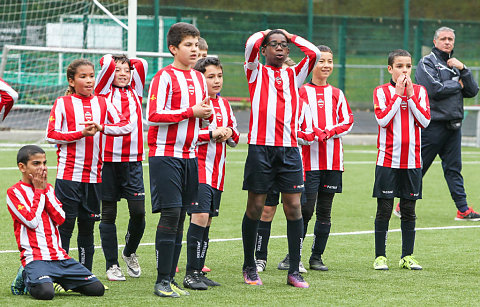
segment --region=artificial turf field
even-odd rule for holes
[[[332,213],[332,232],[323,258],[329,272],[310,271],[303,276],[312,286],[308,289],[298,289],[286,285],[286,272],[277,270],[276,265],[285,256],[287,249],[285,217],[280,207],[273,222],[267,270],[260,274],[265,286],[249,286],[244,284],[241,272],[243,253],[241,237],[241,223],[245,207],[247,193],[241,190],[247,145],[239,145],[236,149],[229,149],[226,180],[219,217],[214,219],[210,233],[211,239],[206,264],[213,270],[207,276],[223,285],[204,291],[192,292],[190,296],[177,299],[159,298],[152,293],[156,277],[154,243],[155,229],[159,216],[151,213],[147,162],[145,168],[147,226],[142,242],[137,252],[142,269],[142,275],[139,279],[128,278],[123,260],[119,261],[127,278],[127,282],[109,282],[105,276],[105,262],[101,249],[96,249],[93,272],[110,288],[102,298],[85,297],[75,294],[58,294],[51,303],[35,301],[29,296],[12,296],[10,286],[19,265],[19,255],[13,233],[12,221],[5,202],[5,190],[21,178],[15,166],[17,148],[0,148],[0,199],[2,203],[0,221],[0,306],[72,305],[99,306],[195,305],[200,306],[233,305],[272,305],[276,306],[311,305],[419,305],[424,306],[479,305],[480,297],[478,286],[480,279],[479,260],[480,222],[454,221],[456,210],[451,199],[438,161],[431,167],[423,182],[423,199],[417,202],[417,234],[414,254],[423,267],[423,271],[409,271],[397,268],[401,250],[400,220],[392,215],[387,245],[388,271],[373,271],[374,250],[373,225],[377,202],[371,197],[374,175],[376,152],[375,146],[345,146],[345,172],[343,176],[343,193],[335,196]],[[479,211],[480,149],[463,148],[464,176],[469,203]],[[119,205],[117,224],[119,243],[122,244],[127,225],[128,213],[126,202],[122,201]],[[50,181],[53,185],[56,172],[56,156],[53,148],[46,146]],[[312,221],[304,243],[303,258],[307,270],[313,229]],[[186,260],[185,245],[179,262],[180,272],[175,280],[182,283]],[[96,246],[101,246],[97,223],[95,237]],[[77,259],[77,250],[71,250],[70,255]],[[70,246],[76,247],[75,232]]]

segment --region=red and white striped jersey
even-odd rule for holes
[[[36,189],[31,185],[20,181],[7,190],[7,195],[6,199],[9,211],[13,219],[14,231],[20,255],[21,262],[23,266],[34,260],[64,260],[70,258],[66,252],[61,246],[61,242],[58,227],[65,221],[65,214],[62,208],[62,205],[55,196],[54,189],[49,183],[44,190]]]
[[[104,148],[103,161],[108,162],[135,162],[144,160],[143,135],[142,108],[142,99],[146,76],[148,68],[148,63],[142,59],[130,59],[133,68],[131,71],[131,84],[125,88],[116,87],[112,83],[114,79],[115,71],[115,64],[112,55],[108,54],[100,59],[101,69],[96,79],[95,90],[96,95],[104,96],[108,101],[113,103],[116,108],[133,126],[133,130],[130,134],[123,136],[114,136],[104,135]]]
[[[206,81],[202,73],[192,69],[188,70],[182,70],[175,68],[171,64],[158,71],[151,82],[149,92],[149,99],[147,103],[147,121],[150,126],[148,132],[149,156],[167,156],[187,159],[196,157],[195,147],[197,142],[201,120],[198,118],[194,117],[192,107],[196,104],[201,103],[207,96],[207,88]]]
[[[312,116],[313,126],[322,130],[328,129],[334,135],[325,142],[316,140],[309,146],[303,146],[302,151],[304,167],[305,171],[328,170],[344,171],[343,158],[343,146],[341,137],[346,134],[352,129],[354,118],[346,98],[341,90],[328,84],[325,86],[319,86],[309,83],[304,85],[300,88],[299,93],[301,100],[305,101],[308,105]]]
[[[409,169],[422,167],[421,154],[421,128],[427,127],[430,122],[430,109],[428,97],[426,90],[423,86],[414,84],[414,95],[408,99],[395,94],[395,87],[391,83],[387,83],[376,88],[373,95],[375,116],[379,127],[377,142],[378,153],[377,158],[377,165],[392,168]]]
[[[277,68],[260,64],[259,59],[259,50],[264,37],[263,32],[256,32],[246,42],[244,67],[249,87],[251,106],[248,140],[248,144],[272,146],[297,147],[298,114],[299,104],[298,89],[312,70],[320,57],[320,51],[311,43],[299,36],[294,35],[291,40],[306,55],[296,66],[285,68]]]
[[[9,86],[6,82],[1,79],[0,80],[0,122],[2,122],[8,114],[12,107],[14,103],[16,103],[18,99],[18,93]]]
[[[102,157],[102,138],[101,133],[97,133],[93,136],[85,137],[81,134],[85,126],[81,124],[86,121],[93,121],[103,126],[103,134],[112,135],[125,135],[130,133],[133,128],[132,124],[119,113],[114,106],[103,97],[93,95],[89,97],[83,97],[75,94],[57,98],[51,111],[47,128],[46,140],[50,143],[58,144],[57,154],[58,158],[57,171],[57,178],[71,181],[93,183],[101,183]]]
[[[214,110],[213,114],[214,118],[208,127],[201,130],[199,136],[197,146],[198,168],[199,182],[207,184],[218,190],[223,191],[225,173],[226,149],[227,144],[231,147],[235,147],[238,143],[240,134],[237,128],[237,123],[229,102],[223,97],[218,96],[214,99],[209,99]],[[218,143],[210,139],[209,131],[212,131],[219,127],[226,127],[231,128],[233,133],[231,137],[225,142]]]

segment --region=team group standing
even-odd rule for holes
[[[67,69],[68,91],[55,101],[48,122],[46,140],[57,146],[58,165],[55,187],[48,184],[45,152],[39,146],[27,145],[19,150],[16,161],[23,178],[7,191],[7,203],[14,222],[14,230],[21,256],[21,265],[11,287],[13,294],[29,293],[36,299],[52,299],[57,291],[71,291],[93,296],[103,296],[106,287],[92,273],[94,249],[94,224],[98,221],[108,280],[115,281],[127,280],[119,262],[116,221],[118,200],[127,199],[129,217],[124,249],[120,252],[130,278],[139,278],[142,272],[136,252],[145,230],[145,193],[142,162],[145,158],[143,146],[143,125],[148,124],[148,155],[152,213],[160,213],[155,238],[157,278],[154,284],[154,294],[163,297],[178,297],[189,294],[188,290],[203,290],[221,285],[207,277],[205,264],[212,218],[218,216],[226,171],[226,148],[237,146],[240,135],[235,117],[228,101],[220,95],[223,83],[223,67],[218,59],[199,49],[199,41],[206,46],[195,26],[184,22],[172,25],[167,35],[168,47],[174,62],[158,71],[151,81],[147,101],[142,100],[149,65],[145,60],[107,54],[100,59],[100,71],[96,78],[93,63],[83,59],[73,61]],[[243,276],[245,284],[257,286],[264,284],[258,274],[267,268],[267,248],[272,220],[280,194],[287,222],[288,255],[277,267],[287,270],[287,284],[300,288],[310,287],[301,274],[307,270],[301,261],[302,247],[309,223],[315,211],[314,239],[308,264],[311,270],[328,271],[322,259],[331,229],[331,211],[335,193],[342,193],[343,155],[342,137],[352,130],[354,118],[344,93],[327,82],[333,68],[333,52],[327,45],[316,46],[302,37],[280,29],[255,32],[246,42],[244,68],[248,84],[251,106],[248,139],[248,154],[245,164],[243,189],[248,191],[247,204],[241,227],[244,253]],[[445,169],[453,169],[455,176],[445,176],[458,210],[457,219],[479,220],[480,216],[467,205],[458,160],[451,162],[458,148],[444,148],[421,134],[433,121],[459,140],[458,119],[448,119],[435,105],[430,112],[431,92],[441,92],[443,88],[428,85],[431,78],[438,83],[438,64],[430,63],[451,55],[454,39],[453,30],[442,26],[434,35],[434,51],[420,62],[428,77],[415,76],[420,86],[411,81],[412,56],[400,48],[389,53],[388,70],[392,77],[389,83],[379,86],[373,92],[374,111],[378,125],[377,156],[373,197],[377,198],[374,270],[387,270],[386,240],[395,198],[400,198],[395,214],[401,216],[402,247],[400,267],[412,270],[423,269],[413,255],[415,236],[415,202],[422,197],[422,177],[437,154],[443,159]],[[444,83],[463,98],[476,96],[479,88],[464,64],[456,60],[444,63],[445,69],[456,75]],[[0,115],[3,120],[19,97],[16,92],[0,79]],[[182,282],[178,284],[175,278],[184,235],[184,224],[187,214],[190,220],[186,234],[187,261]],[[70,241],[76,223],[77,227],[78,262],[69,256]],[[299,48],[305,56],[296,64],[288,58],[290,43]],[[426,169],[421,168],[425,143],[435,147],[428,151],[429,163]],[[260,63],[260,54],[265,58],[265,64]],[[437,130],[428,132],[442,137]],[[142,103],[146,104],[146,115],[142,110]],[[312,79],[304,83],[311,72]]]

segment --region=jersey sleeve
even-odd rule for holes
[[[307,77],[313,69],[319,60],[321,56],[320,50],[313,44],[307,40],[299,36],[294,35],[291,40],[305,55],[305,56],[299,63],[294,66],[295,75],[298,86],[302,85]]]
[[[131,86],[134,89],[138,96],[142,98],[146,81],[146,77],[148,72],[148,62],[145,60],[141,58],[132,58],[130,60],[133,67],[132,73],[132,77]]]
[[[180,122],[194,116],[192,107],[184,108],[176,110],[167,110],[166,107],[167,101],[171,93],[171,80],[167,73],[160,73],[153,78],[150,85],[149,94],[149,99],[147,103],[147,123],[152,126],[167,125]]]
[[[126,135],[133,131],[134,125],[120,113],[110,101],[108,101],[102,97],[98,97],[98,99],[104,99],[107,107],[107,122],[103,126],[103,133],[107,135],[117,136]]]
[[[65,213],[62,208],[62,205],[55,195],[54,190],[54,188],[50,185],[48,185],[45,195],[48,201],[47,201],[45,205],[45,209],[53,222],[57,225],[62,225],[65,220]]]
[[[96,78],[95,89],[95,95],[107,95],[111,90],[111,86],[114,79],[115,73],[116,65],[111,54],[106,54],[100,59],[100,63],[101,69]]]
[[[374,107],[375,117],[379,126],[384,127],[388,126],[392,120],[399,109],[403,98],[396,94],[390,99],[387,98],[384,91],[382,87],[377,87],[374,91],[373,99],[374,101]]]
[[[327,127],[329,131],[334,133],[334,137],[341,137],[349,133],[353,126],[354,121],[354,117],[350,107],[346,98],[341,90],[339,92],[339,99],[336,112],[337,112],[337,124],[332,127]]]
[[[0,122],[2,122],[6,117],[15,103],[18,101],[18,93],[9,86],[6,82],[1,79],[0,80]]]
[[[38,226],[41,221],[41,215],[44,209],[45,203],[45,194],[46,190],[35,189],[34,196],[31,204],[29,204],[25,198],[24,194],[21,193],[18,188],[12,187],[7,192],[7,202],[8,208],[11,214],[13,219],[19,222],[29,228],[34,230]]]
[[[74,142],[84,137],[81,131],[70,131],[64,132],[63,129],[64,119],[65,113],[65,109],[62,97],[59,97],[55,102],[50,113],[47,128],[46,135],[46,139],[49,143],[56,144],[66,144]]]
[[[240,136],[240,133],[237,128],[237,121],[232,109],[228,101],[225,98],[225,103],[228,110],[229,115],[227,127],[231,129],[232,131],[232,135],[226,142],[230,147],[234,147],[238,145],[239,140]]]
[[[301,106],[299,118],[299,129],[297,132],[297,142],[301,145],[311,145],[315,138],[313,120],[311,112],[310,106],[306,100],[300,97],[300,106]]]
[[[408,106],[413,115],[415,119],[415,123],[422,128],[426,128],[429,124],[431,119],[429,102],[428,97],[426,90],[423,86],[418,86],[420,87],[415,87],[415,94],[407,100]]]
[[[259,70],[260,63],[259,60],[259,54],[260,46],[263,40],[265,35],[261,32],[257,32],[250,36],[246,43],[245,50],[245,59],[244,68],[248,83],[254,82],[257,77]]]

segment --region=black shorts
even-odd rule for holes
[[[72,258],[65,260],[48,261],[40,260],[36,260],[27,264],[24,269],[24,281],[28,291],[31,287],[39,284],[48,282],[53,283],[53,282],[58,283],[66,290],[73,289],[99,281],[95,275],[77,261]]]
[[[219,215],[219,207],[220,207],[222,191],[214,188],[207,184],[200,183],[198,189],[198,203],[194,203],[190,204],[187,208],[187,212],[190,216],[193,213],[209,213],[209,217],[215,217]]]
[[[101,219],[100,218],[101,183],[88,183],[72,181],[68,180],[56,179],[55,186],[55,193],[58,199],[63,205],[63,209],[67,218],[74,218],[78,217],[82,219],[93,219],[97,221]]]
[[[198,202],[198,167],[197,158],[186,159],[171,157],[157,156],[149,157],[149,167],[152,213],[160,212],[164,208],[187,207]]]
[[[373,197],[390,199],[394,197],[412,200],[422,199],[422,173],[421,168],[411,169],[397,169],[379,166],[377,164],[375,171],[375,180],[373,192]]]
[[[259,194],[267,194],[271,189],[274,183],[279,192],[288,193],[299,193],[304,191],[303,172],[301,156],[298,147],[292,147],[266,146],[253,145],[249,145],[248,154],[245,165],[244,173],[243,190],[247,190]]]
[[[342,176],[343,172],[335,170],[318,170],[314,171],[306,171],[305,188],[305,193],[310,194],[315,194],[319,192],[332,193],[342,193]]]
[[[145,194],[143,178],[143,172],[142,161],[136,162],[104,162],[102,172],[102,200],[113,201],[118,201],[122,198],[129,200],[145,200]]]

